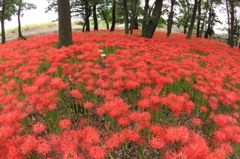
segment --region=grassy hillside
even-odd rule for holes
[[[240,102],[240,51],[236,48],[229,48],[226,44],[212,40],[198,39],[186,40],[183,34],[174,34],[170,37],[165,37],[165,33],[157,32],[152,39],[141,38],[139,30],[132,36],[124,35],[121,30],[113,32],[103,31],[97,31],[86,33],[73,33],[74,44],[66,48],[57,49],[57,34],[39,35],[33,36],[26,40],[14,40],[0,46],[0,158],[27,158],[31,159],[36,158],[66,159],[70,158],[79,159],[100,159],[105,158],[118,159],[129,158],[150,159],[156,158],[171,159],[211,159],[240,158],[240,128],[239,124]]]

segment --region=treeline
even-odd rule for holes
[[[196,32],[196,37],[210,38],[214,33],[213,27],[218,23],[220,23],[217,11],[222,7],[227,18],[226,17],[228,36],[228,44],[232,47],[239,44],[238,40],[240,36],[240,19],[237,18],[237,7],[240,6],[240,0],[164,0],[107,0],[48,0],[49,5],[46,11],[55,10],[59,16],[59,47],[63,46],[67,46],[72,43],[71,28],[71,17],[76,17],[83,21],[83,26],[82,31],[90,31],[90,19],[93,19],[94,26],[94,30],[99,30],[98,23],[99,19],[103,20],[110,31],[115,31],[115,23],[124,23],[125,34],[132,34],[135,29],[142,28],[142,36],[151,39],[157,27],[163,23],[167,25],[167,36],[171,35],[173,25],[183,29],[187,39],[190,39],[194,32]],[[1,10],[0,17],[1,15],[2,37],[4,43],[4,20],[8,20],[13,14],[18,14],[17,9],[20,13],[24,10],[27,9],[22,0],[3,0],[0,2]],[[19,37],[24,38],[21,34],[20,30]]]

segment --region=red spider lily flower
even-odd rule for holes
[[[190,139],[190,140],[182,149],[182,153],[183,151],[185,155],[189,158],[206,158],[209,153],[209,149],[205,140],[204,139],[204,138],[197,134],[194,134]]]
[[[201,126],[202,122],[201,119],[197,118],[193,118],[195,119],[191,119],[193,120],[191,121],[194,125]]]
[[[216,124],[217,126],[221,127],[232,124],[236,124],[238,123],[237,120],[229,115],[225,115],[219,114],[221,115],[214,115],[213,114],[212,119]]]
[[[60,121],[59,126],[63,129],[69,129],[72,123],[71,122],[71,121],[67,119],[64,119]]]
[[[88,120],[84,118],[79,121],[79,125],[83,126],[84,125],[88,122]]]
[[[207,112],[208,110],[205,106],[201,106],[200,109],[202,112]]]
[[[42,139],[41,138],[38,142],[37,152],[45,156],[51,151],[51,147],[47,141],[48,140]]]
[[[30,86],[24,85],[23,87],[23,91],[22,92],[26,94],[28,94],[35,93],[38,89],[38,87],[33,85],[34,86]]]
[[[124,129],[122,132],[122,133],[124,136],[126,140],[130,141],[135,142],[141,145],[142,141],[142,137],[140,136],[136,130]]]
[[[152,88],[148,86],[146,86],[140,91],[142,92],[140,92],[142,97],[147,98],[151,95],[152,91]]]
[[[118,80],[114,82],[113,82],[112,86],[118,90],[119,91],[123,91],[124,89],[124,82],[122,80]]]
[[[48,69],[47,73],[54,73],[58,72],[58,71],[57,67],[52,67]]]
[[[73,97],[77,99],[81,99],[83,95],[77,90],[71,90],[70,93]]]
[[[40,73],[40,76],[36,78],[33,82],[33,86],[34,85],[38,87],[39,87],[43,86],[46,82],[47,84],[47,80],[48,82],[51,78],[51,77],[46,75],[42,73],[41,75]]]
[[[162,140],[158,137],[154,137],[156,138],[151,139],[150,144],[151,147],[155,149],[162,149],[165,145],[166,144],[164,140]]]
[[[33,126],[33,132],[37,134],[42,133],[46,128],[47,127],[43,124],[39,122],[37,123]]]
[[[135,121],[137,125],[136,124],[137,128],[142,129],[146,128],[150,126],[150,122],[149,122],[151,118],[151,116],[149,112],[144,112],[142,113],[138,112],[134,112],[130,114],[129,117],[131,120]]]
[[[83,107],[87,109],[90,109],[94,107],[93,103],[91,102],[86,102]]]
[[[187,130],[189,129],[183,126],[179,126],[177,127],[171,127],[167,129],[165,133],[166,133],[165,136],[166,141],[171,142],[180,142],[185,143],[189,140],[190,134],[191,133]]]
[[[125,80],[125,88],[128,89],[134,89],[140,86],[139,82],[132,80]]]
[[[130,125],[130,121],[128,117],[121,117],[117,119],[117,123],[122,126],[126,126]]]
[[[92,148],[91,146],[89,153],[92,158],[97,159],[101,159],[105,158],[107,154],[103,148],[99,146],[93,146]]]
[[[149,108],[151,104],[151,101],[149,99],[145,98],[143,98],[143,99],[138,101],[138,105],[143,109]]]
[[[38,142],[35,136],[29,135],[27,136],[26,136],[24,141],[20,147],[19,146],[20,151],[24,154],[30,153],[32,151],[37,147],[38,143]]]
[[[130,109],[130,106],[128,104],[124,103],[124,101],[120,98],[115,98],[114,100],[106,102],[105,104],[97,109],[97,114],[102,115],[106,113],[108,113],[109,116],[113,118],[118,117],[122,115],[127,114],[128,110],[129,107]]]
[[[89,127],[85,127],[82,131],[82,135],[83,133],[84,141],[89,145],[93,145],[91,144],[98,143],[100,140],[99,135],[95,128],[94,127],[88,126]]]
[[[119,146],[124,142],[125,138],[125,137],[122,133],[118,132],[116,133],[110,138],[105,142],[105,145],[107,149],[112,150],[115,148],[121,147]]]
[[[51,81],[50,85],[51,87],[56,89],[57,88],[61,89],[66,88],[68,84],[65,84],[62,79],[63,78],[53,78]]]
[[[236,112],[232,114],[232,116],[238,119],[240,116],[237,112]]]

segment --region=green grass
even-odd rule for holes
[[[200,51],[194,51],[195,53],[201,56],[208,56],[208,53],[204,53]]]
[[[101,53],[108,55],[113,54],[115,54],[115,52],[117,49],[121,49],[121,47],[116,46],[114,47],[103,47],[100,49],[104,52]]]

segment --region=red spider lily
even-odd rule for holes
[[[47,127],[43,124],[39,122],[37,123],[33,126],[33,132],[38,134],[43,132],[46,128]]]
[[[62,119],[64,120],[61,120],[59,124],[62,129],[69,129],[71,125],[71,121],[67,119]]]
[[[82,98],[83,95],[77,90],[73,90],[69,93],[75,98],[78,99]]]
[[[208,39],[194,38],[190,41],[185,39],[182,34],[175,34],[170,38],[166,38],[164,33],[159,32],[151,39],[146,39],[141,37],[121,35],[121,31],[112,32],[98,31],[85,34],[73,32],[74,45],[57,49],[52,46],[57,43],[57,34],[52,34],[32,37],[25,41],[18,41],[14,40],[0,46],[0,158],[15,158],[22,159],[32,155],[41,158],[74,158],[78,159],[87,158],[103,158],[115,153],[124,152],[128,147],[135,148],[133,152],[142,150],[143,155],[151,151],[155,153],[157,148],[162,152],[161,157],[168,159],[178,158],[205,159],[222,159],[227,158],[234,153],[234,146],[240,143],[239,112],[240,93],[239,88],[240,81],[239,50],[230,48],[225,44]],[[100,50],[111,51],[102,59]],[[78,111],[83,113],[76,113],[74,102],[81,106]],[[130,152],[127,157],[132,158]],[[56,132],[51,130],[56,127]],[[159,157],[154,153],[153,157]]]

